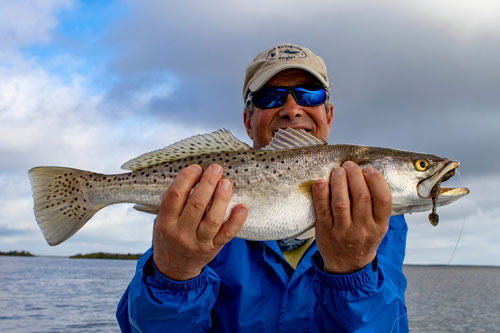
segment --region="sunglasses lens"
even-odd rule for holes
[[[287,94],[287,90],[286,89],[270,87],[271,88],[264,88],[260,90],[253,95],[252,101],[255,106],[259,108],[264,109],[274,108],[282,106],[285,102]]]
[[[320,105],[324,103],[326,98],[326,93],[325,89],[316,87],[298,87],[293,90],[297,99],[298,104],[304,106],[315,106]]]
[[[325,101],[327,93],[325,89],[319,86],[313,85],[304,85],[300,86],[288,88],[286,87],[265,87],[253,94],[252,98],[252,102],[257,108],[266,109],[280,107],[285,103],[288,93],[291,92],[294,96],[297,103],[302,106],[315,106],[323,104]]]

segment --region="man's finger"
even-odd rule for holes
[[[186,231],[191,232],[195,235],[199,225],[213,196],[218,183],[222,175],[223,170],[220,165],[212,164],[203,172],[198,185],[193,191],[188,199],[179,219],[179,227],[180,231]]]
[[[344,230],[348,229],[352,225],[351,212],[351,202],[349,196],[349,191],[347,179],[345,170],[341,167],[334,169],[331,174],[330,178],[331,190],[331,205],[333,216],[335,229]]]
[[[373,217],[377,223],[386,223],[391,214],[392,210],[392,198],[390,190],[383,176],[379,172],[372,168],[365,168],[363,171],[372,196],[373,204]]]
[[[322,179],[316,181],[313,185],[312,190],[313,200],[316,216],[316,225],[317,231],[324,228],[331,229],[333,225],[333,218],[331,210],[330,199],[330,193],[328,183]]]
[[[201,166],[197,165],[191,165],[181,170],[167,190],[162,200],[159,213],[161,220],[165,219],[170,220],[176,220],[181,214],[186,202],[186,200],[193,186],[197,183],[201,176],[202,170]]]
[[[227,222],[223,224],[214,238],[213,244],[217,248],[221,247],[230,241],[236,235],[243,225],[248,215],[248,209],[245,205],[241,204],[234,207]]]
[[[364,223],[370,221],[372,216],[372,200],[370,191],[360,167],[353,162],[348,161],[343,164],[346,172],[351,198],[352,210],[352,220],[356,223]],[[370,219],[365,218],[370,216]]]
[[[230,181],[226,179],[220,180],[215,192],[211,205],[205,216],[198,227],[197,234],[198,240],[202,242],[212,241],[222,225],[231,196],[231,185]]]

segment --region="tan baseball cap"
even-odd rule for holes
[[[330,88],[326,66],[322,58],[316,55],[310,50],[304,47],[288,43],[282,43],[274,46],[259,53],[248,66],[246,71],[246,75],[243,88],[243,97],[245,101],[248,92],[255,92],[265,85],[265,83],[278,73],[286,69],[294,68],[303,70],[313,75],[325,88]]]

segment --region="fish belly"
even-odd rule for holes
[[[226,215],[227,219],[233,207],[241,203],[245,203],[248,208],[248,218],[236,236],[237,237],[249,240],[268,240],[285,239],[296,236],[311,228],[314,224],[315,218],[313,203],[311,199],[298,191],[282,192],[275,192],[273,196],[266,193],[246,191],[245,192],[236,190],[233,194]]]

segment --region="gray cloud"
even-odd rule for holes
[[[141,111],[165,121],[203,124],[210,127],[229,127],[242,131],[242,107],[241,89],[245,68],[258,51],[282,41],[294,42],[311,48],[326,60],[333,86],[336,115],[331,142],[352,142],[369,145],[382,145],[445,155],[463,161],[463,170],[469,172],[493,173],[500,164],[500,154],[489,155],[489,163],[477,163],[487,152],[495,150],[498,139],[496,125],[500,124],[500,68],[497,64],[500,53],[500,34],[493,32],[464,37],[414,13],[411,6],[407,10],[396,7],[365,4],[361,11],[358,4],[349,5],[336,3],[316,11],[309,10],[290,19],[287,12],[265,15],[252,13],[231,20],[227,15],[244,15],[242,4],[230,5],[224,13],[219,11],[222,3],[211,7],[198,1],[199,8],[193,12],[193,5],[150,1],[139,5],[132,3],[129,17],[109,34],[105,42],[124,51],[109,67],[110,74],[121,79],[110,93],[110,98],[129,96],[131,91],[140,91],[151,88],[151,79],[135,79],[145,73],[167,72],[175,83],[172,94],[152,99]]]

